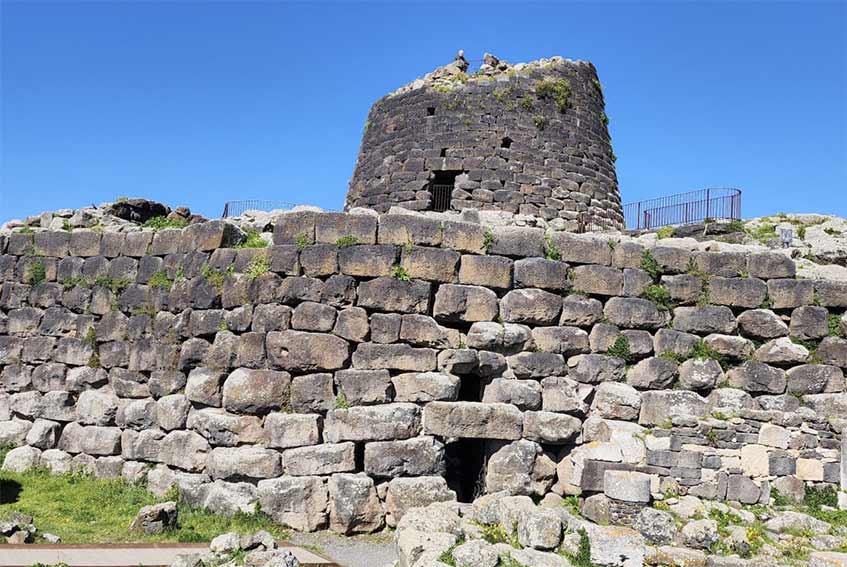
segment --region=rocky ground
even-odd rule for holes
[[[713,502],[690,496],[665,498],[635,510],[630,527],[608,525],[609,518],[595,502],[547,495],[537,506],[529,497],[492,494],[477,499],[473,504],[439,503],[407,512],[398,526],[396,536],[400,567],[581,567],[605,566],[636,567],[643,565],[666,567],[772,567],[792,566],[834,567],[847,565],[847,554],[838,552],[847,542],[847,530],[842,513],[823,507],[816,515],[830,515],[831,523],[787,507],[742,506],[737,504]],[[621,485],[623,490],[638,490],[637,483]],[[585,514],[592,514],[597,522],[588,521]]]
[[[254,534],[243,536],[233,533],[222,534],[214,539],[210,544],[209,551],[202,553],[181,556],[177,561],[173,563],[171,567],[234,567],[242,565],[248,565],[252,567],[299,567],[300,563],[290,551],[278,548],[277,543],[269,533],[260,531]]]

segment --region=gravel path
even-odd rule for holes
[[[393,541],[394,532],[385,532],[378,534],[362,536],[342,536],[328,531],[313,533],[299,533],[293,532],[288,540],[293,544],[304,547],[334,561],[343,567],[394,567],[397,562]]]

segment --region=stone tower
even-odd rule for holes
[[[467,74],[468,65],[461,54],[452,62],[380,99],[370,110],[345,207],[366,207],[382,212],[394,206],[423,211],[461,210],[469,208],[525,214],[556,222],[561,230],[575,230],[581,221],[609,228],[620,228],[623,218],[602,90],[593,64],[556,57],[513,66],[487,54],[479,72]]]

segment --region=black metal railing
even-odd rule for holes
[[[649,230],[671,225],[681,225],[701,223],[710,220],[741,220],[741,190],[736,188],[709,188],[627,204],[623,208],[627,230]]]
[[[430,184],[431,201],[431,209],[434,211],[441,212],[451,210],[451,205],[452,193],[454,188],[454,184]]]
[[[238,216],[246,211],[251,210],[267,211],[276,210],[288,210],[296,206],[295,204],[286,202],[269,200],[239,200],[226,202],[223,209],[222,218]]]

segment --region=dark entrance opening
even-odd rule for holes
[[[434,116],[435,114],[435,107],[427,107],[427,116]]]
[[[513,140],[508,137],[506,137],[502,139],[501,144],[501,148],[510,148],[512,144]]]
[[[482,439],[476,439],[460,438],[448,443],[445,448],[446,476],[448,487],[456,492],[458,501],[464,503],[469,503],[484,493],[486,461],[486,441]]]
[[[458,175],[462,173],[461,171],[435,171],[430,185],[431,201],[433,211],[443,212],[451,209],[451,204],[452,194],[455,184],[455,180]]]

